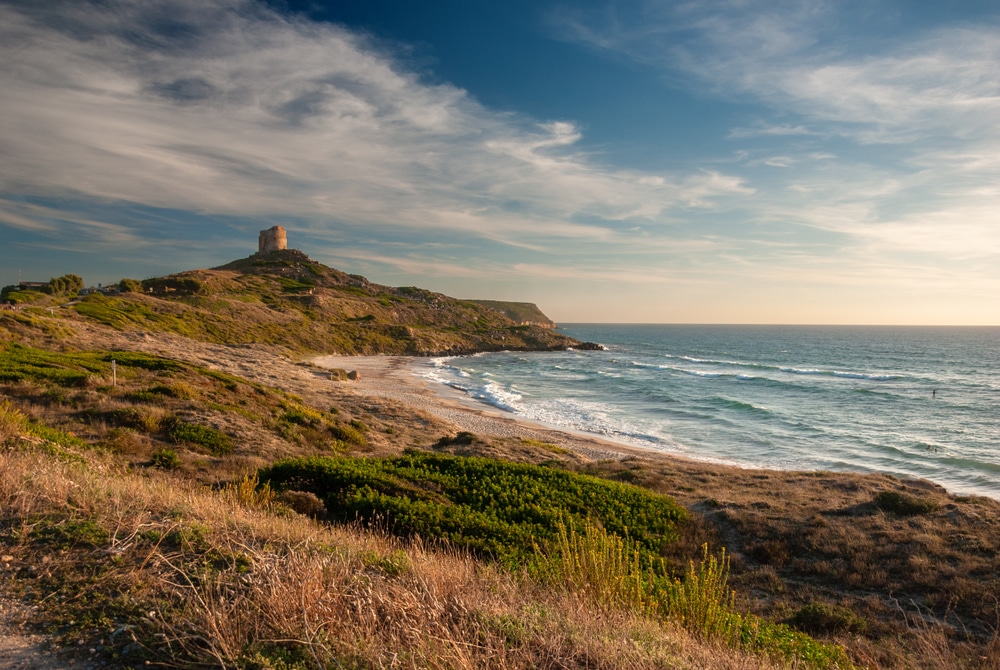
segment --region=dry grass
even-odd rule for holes
[[[901,481],[888,476],[827,473],[766,472],[682,463],[661,464],[652,459],[590,465],[588,471],[616,478],[626,478],[658,492],[670,494],[694,513],[693,529],[714,546],[725,546],[732,558],[734,588],[745,596],[742,606],[771,620],[792,620],[802,609],[823,605],[847,608],[861,620],[846,633],[842,622],[832,621],[829,629],[809,632],[844,644],[858,665],[883,668],[1000,668],[1000,641],[1000,502],[984,498],[953,496],[929,482]]]
[[[122,470],[110,459],[90,454],[86,463],[64,463],[36,451],[8,448],[0,453],[0,506],[3,510],[3,550],[14,557],[15,578],[6,586],[37,606],[40,622],[57,632],[63,645],[104,643],[105,661],[119,667],[149,662],[175,667],[318,668],[322,667],[517,668],[772,668],[776,664],[694,639],[679,629],[618,608],[601,608],[569,589],[556,589],[500,570],[453,551],[356,529],[327,527],[283,510],[251,486],[252,479],[216,492],[159,473],[140,475]]]
[[[148,611],[199,612],[194,588],[241,583],[266,568],[293,581],[299,575],[282,572],[283,561],[343,561],[381,587],[417,578],[423,548],[397,544],[385,538],[326,529],[233,500],[249,492],[210,493],[199,486],[231,481],[279,456],[325,453],[308,426],[282,420],[291,407],[326,411],[328,422],[364,421],[371,453],[396,453],[408,446],[428,447],[448,431],[438,420],[401,405],[353,394],[343,385],[330,384],[321,392],[282,381],[306,400],[266,387],[268,366],[255,348],[242,360],[221,367],[233,374],[258,375],[257,382],[206,375],[204,371],[119,373],[119,386],[111,389],[89,379],[79,388],[23,381],[0,385],[18,411],[0,412],[0,441],[34,431],[28,441],[47,456],[7,453],[1,465],[2,551],[16,557],[13,583],[30,599],[46,598],[41,611],[54,632],[67,643],[100,641],[121,651],[120,640],[133,634],[152,650],[173,634],[210,663],[214,657],[196,638],[210,639],[204,623],[168,631],[163,618],[148,617]],[[847,608],[868,625],[845,634],[837,624],[816,634],[843,644],[857,663],[866,667],[998,669],[1000,664],[997,636],[1000,586],[1000,502],[951,496],[935,486],[878,475],[752,471],[650,457],[588,465],[578,454],[560,455],[517,439],[477,438],[467,445],[450,445],[447,450],[531,462],[545,461],[640,485],[672,496],[695,513],[664,558],[680,571],[705,543],[728,549],[739,608],[772,621],[789,621],[806,606],[826,605]],[[500,629],[509,658],[533,658],[544,668],[563,662],[586,665],[584,650],[599,642],[610,660],[614,645],[625,644],[647,650],[634,667],[671,667],[657,658],[680,645],[686,654],[707,653],[704,646],[689,647],[684,633],[611,610],[566,622],[567,612],[594,609],[578,596],[545,592],[526,610],[514,594],[487,624],[444,603],[450,617],[471,631]],[[79,414],[87,408],[109,410],[156,407],[222,428],[234,436],[236,454],[219,458],[175,446],[182,462],[176,473],[162,473],[144,465],[163,443],[158,435]],[[417,656],[368,651],[368,664],[405,665]],[[42,429],[47,425],[75,434],[83,442],[52,445]],[[463,557],[434,550],[434,566],[459,573]],[[81,624],[82,614],[95,609],[81,593],[97,594],[108,615]],[[174,395],[158,393],[155,405],[131,396],[162,384],[179,389]],[[63,333],[35,331],[34,343],[46,347],[63,346]],[[256,644],[280,645],[289,630],[264,628]],[[483,616],[476,599],[492,602],[466,583],[471,596],[461,603]],[[499,591],[510,588],[480,565],[482,582]],[[51,457],[88,462],[70,477],[57,474],[70,466]],[[624,619],[637,633],[621,642],[614,632]],[[408,570],[393,569],[398,550],[406,553]],[[482,644],[470,631],[455,639],[469,645]],[[262,602],[241,600],[239,606],[264,611]],[[442,642],[428,639],[420,643],[443,653]],[[718,651],[733,663],[759,663]],[[504,660],[487,667],[530,667]],[[568,650],[564,655],[546,651],[552,644]],[[347,624],[327,623],[320,633]],[[206,347],[200,360],[218,355]],[[169,618],[175,628],[187,618]]]

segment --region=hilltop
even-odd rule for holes
[[[118,329],[176,333],[199,341],[230,344],[277,344],[296,353],[450,355],[505,350],[535,351],[593,347],[553,331],[552,322],[533,305],[512,317],[484,301],[460,300],[417,287],[387,287],[324,265],[293,248],[254,254],[215,268],[192,270],[145,280],[122,280],[119,294],[91,293],[68,305],[80,317]],[[57,295],[11,293],[14,298],[34,304],[58,304]],[[517,318],[523,312],[531,318]]]

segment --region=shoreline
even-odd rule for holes
[[[415,408],[454,425],[458,431],[466,431],[482,437],[517,438],[547,442],[566,448],[590,460],[623,460],[627,458],[664,459],[673,462],[682,462],[692,468],[731,469],[743,471],[788,472],[792,471],[731,462],[707,457],[702,458],[629,444],[603,435],[540,422],[522,417],[473,399],[463,392],[442,383],[436,383],[423,377],[417,371],[425,357],[388,355],[358,356],[327,355],[308,358],[309,363],[325,369],[339,368],[360,373],[360,380],[343,382],[352,392],[366,396],[383,398]]]
[[[452,425],[457,432],[465,431],[481,437],[508,438],[541,441],[567,449],[588,462],[638,460],[669,465],[688,473],[730,474],[734,479],[749,476],[774,476],[790,478],[828,474],[834,477],[864,477],[887,478],[925,490],[934,490],[952,496],[974,495],[951,490],[929,479],[875,470],[834,470],[770,467],[758,464],[742,463],[649,448],[617,441],[610,437],[528,419],[471,398],[465,393],[446,384],[433,382],[416,372],[426,357],[387,355],[356,356],[324,355],[307,359],[310,364],[325,369],[338,368],[360,372],[361,380],[342,382],[352,394],[381,398],[390,402],[414,408]],[[674,493],[677,498],[687,497]]]

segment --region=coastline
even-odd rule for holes
[[[515,438],[552,443],[572,451],[588,460],[621,460],[628,457],[660,457],[683,459],[684,457],[637,447],[603,438],[599,435],[550,426],[519,417],[468,398],[465,394],[444,384],[435,384],[416,373],[420,362],[428,359],[409,356],[376,355],[372,356],[322,356],[311,358],[308,362],[319,367],[329,369],[339,368],[360,373],[360,381],[342,382],[358,395],[382,398],[418,409],[454,426],[456,432],[466,431],[482,437]]]
[[[483,438],[537,440],[568,450],[585,466],[618,471],[629,469],[657,471],[662,491],[670,494],[683,504],[700,508],[707,500],[713,507],[719,500],[741,505],[750,500],[769,500],[775,503],[788,503],[790,490],[820,501],[825,495],[830,503],[857,504],[860,497],[885,489],[903,487],[913,491],[949,498],[959,495],[930,480],[897,476],[882,472],[837,471],[771,468],[695,457],[631,445],[596,434],[538,423],[471,399],[459,390],[431,382],[417,373],[419,363],[427,358],[392,355],[356,356],[332,355],[309,358],[307,363],[318,368],[355,370],[361,375],[358,381],[337,382],[351,395],[384,399],[387,405],[404,406],[450,425],[455,433],[466,431]],[[848,495],[831,495],[831,486]],[[770,489],[761,489],[761,482],[768,482]],[[690,487],[690,481],[698,482],[698,486]]]

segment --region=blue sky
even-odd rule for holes
[[[278,224],[288,229],[290,245],[329,265],[390,285],[417,285],[457,296],[534,301],[556,321],[773,323],[999,324],[1000,316],[1000,13],[993,2],[578,2],[457,0],[437,2],[262,2],[255,0],[57,1],[0,3],[0,284],[77,273],[90,285],[221,264],[254,252],[258,230]]]

